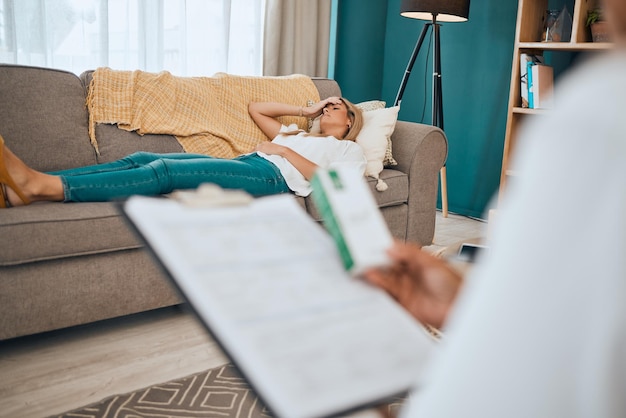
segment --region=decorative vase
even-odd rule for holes
[[[607,22],[603,21],[598,21],[590,25],[592,37],[593,42],[610,42],[609,26],[608,26]]]

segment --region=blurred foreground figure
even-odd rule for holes
[[[476,265],[464,282],[444,263],[409,245],[397,244],[390,253],[397,263],[392,269],[367,272],[369,281],[384,288],[419,320],[445,328],[445,336],[426,379],[417,383],[417,389],[402,412],[402,417],[449,418],[470,417],[483,418],[626,417],[626,208],[626,0],[605,0],[605,14],[612,28],[616,48],[580,66],[561,79],[555,92],[555,109],[544,117],[537,117],[521,132],[514,165],[520,174],[512,179],[500,206],[490,246],[490,255]]]

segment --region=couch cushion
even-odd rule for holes
[[[111,162],[138,151],[144,151],[156,153],[180,153],[184,152],[183,147],[174,136],[168,135],[147,134],[142,136],[135,132],[131,132],[118,128],[117,125],[99,124],[96,127],[96,138],[98,138],[98,146],[100,154],[97,159],[99,163]]]
[[[72,73],[58,70],[23,66],[1,64],[0,72],[0,133],[5,139],[8,146],[30,166],[41,171],[51,171],[80,166],[96,164],[95,153],[89,141],[87,124],[88,118],[85,103],[86,94],[80,79]]]
[[[376,201],[379,207],[383,208],[406,204],[408,200],[409,184],[407,175],[397,170],[391,169],[384,169],[381,173],[380,177],[388,184],[389,188],[382,192],[376,190],[376,180],[370,177],[367,178],[369,186]],[[321,217],[310,195],[305,198],[307,212],[316,220],[320,221]]]
[[[43,260],[59,259],[84,255],[104,253],[142,247],[119,214],[116,203],[56,203],[34,204],[25,207],[5,209],[0,217],[0,236],[6,237],[0,241],[0,266],[18,265]]]
[[[341,90],[338,84],[335,80],[324,78],[313,77],[312,80],[318,90],[320,98],[324,99],[328,97],[336,96],[341,97]]]

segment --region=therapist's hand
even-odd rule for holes
[[[393,263],[391,267],[372,269],[364,273],[364,278],[369,282],[385,290],[416,318],[423,323],[431,325],[437,328],[441,328],[454,302],[462,284],[462,277],[443,260],[427,253],[415,244],[396,241],[388,253]]]

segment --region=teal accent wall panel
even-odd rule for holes
[[[450,212],[483,218],[499,185],[509,89],[517,7],[517,0],[471,0],[469,21],[461,23],[441,23],[441,48],[444,127],[449,143],[449,154],[447,162],[448,202]],[[399,14],[400,0],[339,0],[338,39],[335,74],[345,96],[357,101],[378,98],[392,105],[409,59],[425,22],[403,17]],[[410,76],[403,98],[399,119],[431,124],[432,79],[432,46],[429,35],[423,44]],[[358,50],[342,54],[351,41],[363,36],[368,38],[367,46],[360,44]],[[385,3],[386,12],[380,10]]]
[[[384,53],[386,33],[386,18],[388,6],[386,0],[338,0],[336,40],[335,78],[341,86],[343,95],[353,102],[380,99],[382,86],[384,65]]]

